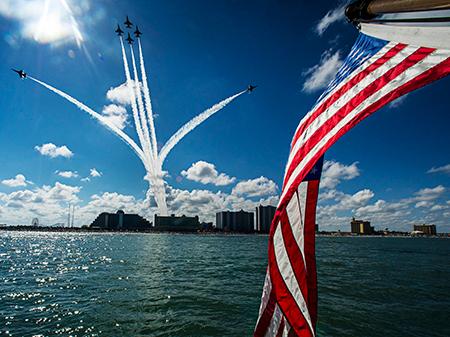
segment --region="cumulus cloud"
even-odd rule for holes
[[[428,173],[441,173],[450,174],[450,164],[448,164],[443,166],[437,167],[433,167],[426,172]]]
[[[440,185],[437,186],[433,188],[425,188],[421,189],[415,193],[415,197],[414,197],[410,200],[414,201],[429,201],[434,200],[440,197],[446,190],[444,186]]]
[[[27,186],[28,182],[29,184],[30,182],[26,180],[25,176],[22,174],[17,174],[14,178],[2,180],[2,184],[9,187],[20,187]]]
[[[131,104],[131,100],[130,91],[127,85],[127,83],[124,83],[116,87],[112,87],[107,91],[106,95],[107,99],[115,103],[117,103],[123,105],[127,105]],[[134,90],[134,88],[138,82],[136,82],[132,80],[131,82]]]
[[[303,91],[309,93],[325,88],[334,77],[343,62],[340,51],[332,52],[332,50],[327,50],[321,54],[320,63],[306,70],[303,75],[306,79],[303,85]]]
[[[26,223],[37,216],[43,219],[45,223],[50,224],[64,220],[67,215],[67,203],[75,204],[80,202],[79,194],[81,187],[68,185],[57,182],[52,186],[46,185],[32,189],[25,189],[12,192],[8,194],[4,193],[0,193],[0,205],[3,209],[2,220],[9,224],[21,224]]]
[[[47,143],[40,146],[35,146],[35,150],[36,150],[42,155],[47,156],[51,158],[62,157],[66,158],[70,158],[73,156],[73,152],[65,145],[61,146],[56,146],[55,144],[51,143]]]
[[[259,197],[264,196],[273,195],[278,193],[278,188],[276,184],[271,180],[262,176],[258,178],[242,181],[240,182],[233,188],[232,193],[234,195],[252,197]]]
[[[128,115],[125,107],[115,104],[111,104],[104,106],[102,112],[103,116],[109,121],[122,130],[126,127]]]
[[[28,39],[44,44],[58,44],[69,41],[76,41],[79,45],[84,39],[75,16],[85,16],[89,11],[89,2],[86,0],[82,0],[75,2],[36,0],[2,0],[0,3],[0,15],[15,20],[20,23],[20,28],[19,32],[22,37]]]
[[[60,176],[64,178],[76,178],[78,177],[78,173],[75,171],[56,171],[55,173]]]
[[[323,168],[322,179],[321,177],[320,187],[329,189],[334,188],[343,180],[350,180],[355,178],[359,176],[360,174],[359,168],[357,166],[358,162],[355,162],[350,165],[345,165],[341,163],[334,161],[325,161]]]
[[[236,179],[235,177],[231,177],[223,173],[219,173],[216,168],[214,164],[203,161],[199,161],[192,164],[188,170],[183,170],[180,174],[188,179],[194,181],[199,182],[203,184],[212,184],[218,186],[224,186],[233,183]]]
[[[340,5],[336,8],[327,12],[327,13],[317,24],[315,28],[316,33],[320,36],[322,36],[325,31],[329,28],[329,26],[336,22],[343,21],[345,20],[345,11],[346,3]]]
[[[93,177],[100,177],[104,174],[103,173],[99,171],[95,168],[91,168],[90,171],[90,176]]]

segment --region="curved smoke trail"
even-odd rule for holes
[[[149,131],[147,125],[147,120],[146,120],[144,104],[142,99],[140,83],[139,82],[134,53],[132,45],[130,45],[130,49],[133,69],[135,94],[137,98],[138,106],[140,121],[143,131],[144,138],[146,143],[146,147],[148,147],[148,151],[151,156],[149,158],[155,159],[152,151],[153,148],[150,139]]]
[[[239,96],[246,92],[246,89],[216,104],[195,117],[180,128],[166,143],[161,150],[159,158],[161,165],[164,161],[169,153],[178,142],[199,125],[211,116],[222,109],[231,102]]]
[[[147,149],[145,145],[145,138],[144,138],[140,122],[138,110],[136,104],[136,98],[133,89],[133,82],[132,84],[127,60],[124,46],[122,37],[120,35],[120,40],[122,51],[123,60],[126,79],[127,87],[129,88],[129,92],[130,96],[134,122],[135,122],[136,129],[140,143],[147,158],[149,163],[150,160],[150,154]]]
[[[131,147],[144,164],[145,167],[148,168],[143,151],[139,147],[130,137],[112,123],[106,119],[101,115],[66,93],[46,83],[27,75],[27,78],[32,80],[64,98],[75,105],[80,109],[86,112],[96,119],[108,128],[114,133],[122,139],[127,145]]]
[[[139,53],[141,73],[145,100],[149,124],[150,128],[150,132],[152,140],[154,157],[157,158],[158,154],[156,153],[158,152],[157,145],[156,132],[154,124],[154,120],[151,101],[149,88],[148,85],[147,78],[144,61],[141,43],[139,37],[138,39]]]

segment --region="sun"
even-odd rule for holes
[[[67,0],[45,0],[42,12],[37,23],[34,25],[34,35],[33,33],[34,40],[40,43],[52,43],[56,41],[61,41],[67,39],[74,39],[79,47],[82,43],[84,41],[83,36],[79,28],[79,25]]]

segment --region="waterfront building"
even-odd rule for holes
[[[431,225],[424,224],[420,225],[414,225],[414,232],[420,232],[426,235],[435,235],[437,234],[436,227],[435,225]]]
[[[184,216],[178,217],[174,215],[168,216],[159,216],[155,213],[154,220],[154,229],[160,231],[185,232],[195,232],[200,229],[200,224],[198,216],[192,217]]]
[[[254,215],[252,212],[248,212],[241,210],[236,212],[228,211],[224,211],[216,213],[216,228],[223,231],[240,232],[247,233],[254,232]]]
[[[259,205],[256,209],[256,231],[258,232],[265,233],[269,233],[271,224],[275,214],[276,208],[277,207],[271,206],[265,206]]]
[[[109,213],[103,212],[94,220],[90,226],[90,228],[106,229],[115,230],[152,230],[152,224],[147,220],[139,215],[135,214],[126,214],[121,209],[115,213]]]
[[[370,221],[356,220],[354,217],[351,222],[351,233],[354,234],[365,235],[369,235],[374,234],[374,227],[370,226]]]

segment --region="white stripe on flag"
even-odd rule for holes
[[[278,305],[275,305],[275,309],[269,326],[265,335],[265,337],[274,337],[276,336],[280,326],[283,316],[281,311]]]
[[[304,229],[305,209],[304,205],[306,200],[307,182],[302,182],[299,187],[298,192],[293,196],[288,204],[286,209],[290,225],[292,229],[293,235],[301,252],[305,268],[306,268],[306,263],[304,249]]]

